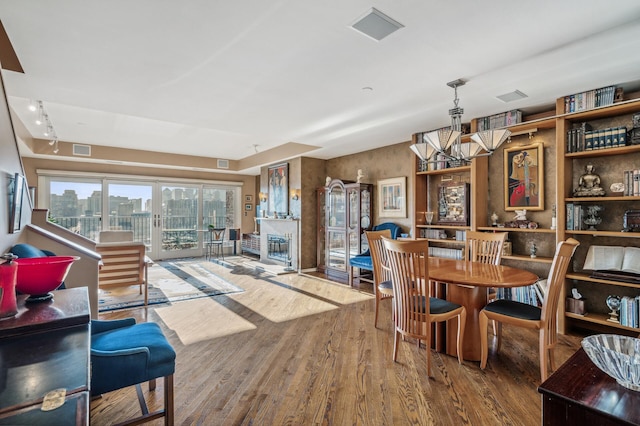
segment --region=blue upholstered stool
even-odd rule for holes
[[[139,401],[143,415],[124,424],[131,424],[163,417],[166,425],[174,425],[173,381],[176,353],[165,337],[158,325],[154,323],[144,323],[136,324],[133,318],[108,321],[91,320],[91,394],[98,395],[136,384]],[[150,391],[155,389],[155,378],[164,377],[164,409],[149,414],[139,383],[149,381]]]

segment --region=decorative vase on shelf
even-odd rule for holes
[[[597,230],[596,225],[598,225],[602,222],[602,218],[598,216],[604,209],[604,207],[600,205],[592,205],[587,207],[586,217],[584,219],[584,223],[589,226],[588,230]]]

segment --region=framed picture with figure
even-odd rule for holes
[[[268,214],[273,214],[277,216],[281,215],[286,216],[289,210],[288,198],[288,162],[268,167],[268,183],[269,187],[268,194]]]
[[[504,150],[504,202],[506,211],[525,210],[544,210],[544,166],[543,145],[539,143],[534,145],[509,147]]]

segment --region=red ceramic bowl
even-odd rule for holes
[[[66,277],[72,263],[81,258],[77,256],[47,256],[49,257],[26,258],[19,258],[14,261],[18,264],[17,275],[16,290],[24,294],[35,295],[43,295],[58,288]]]

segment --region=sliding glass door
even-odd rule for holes
[[[38,208],[49,208],[49,220],[97,242],[100,230],[132,230],[135,241],[143,242],[147,248],[147,255],[155,259],[201,256],[203,252],[203,243],[208,225],[230,229],[240,227],[241,197],[241,187],[238,183],[218,184],[202,182],[187,183],[150,181],[143,181],[138,178],[108,177],[95,178],[76,176],[60,176],[39,176]]]
[[[202,254],[202,242],[203,236],[202,227],[198,226],[200,222],[199,217],[200,205],[199,186],[194,186],[163,184],[160,188],[161,207],[155,214],[154,228],[159,235],[161,244],[157,247],[160,257],[164,258],[171,257],[197,256]]]

